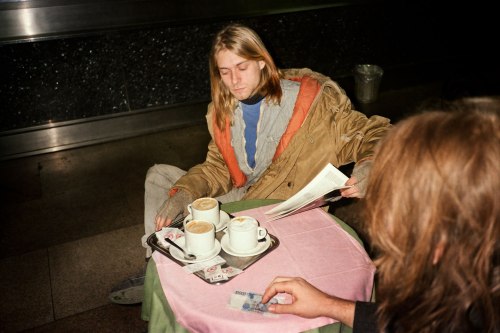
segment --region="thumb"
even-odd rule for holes
[[[272,304],[268,306],[268,310],[273,313],[279,314],[292,313],[291,311],[292,305],[288,304]]]

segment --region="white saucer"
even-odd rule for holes
[[[225,212],[221,210],[220,209],[220,213],[219,224],[216,225],[216,232],[217,232],[225,228],[230,220],[230,219],[229,215]],[[189,222],[192,218],[192,216],[190,213],[189,215],[185,217],[184,222],[185,224],[188,220]]]
[[[229,243],[229,236],[226,234],[224,234],[221,239],[221,245],[223,250],[227,253],[234,256],[241,257],[248,257],[256,255],[262,253],[268,249],[271,243],[270,235],[266,235],[265,242],[258,242],[258,245],[252,250],[244,252],[239,252],[232,249]]]
[[[184,254],[178,249],[173,246],[169,246],[169,253],[176,259],[183,262],[188,263],[195,263],[205,261],[213,258],[217,256],[221,249],[221,245],[219,241],[215,238],[215,245],[212,251],[204,255],[197,255],[197,260],[188,260],[184,258]],[[175,240],[174,242],[182,248],[184,248],[185,244],[185,237],[181,237]]]

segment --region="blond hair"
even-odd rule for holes
[[[282,93],[280,83],[281,73],[277,67],[262,41],[255,31],[245,26],[238,24],[232,24],[222,29],[215,37],[212,46],[209,58],[209,65],[212,103],[216,113],[216,122],[220,129],[224,130],[226,119],[232,120],[232,115],[237,103],[236,99],[226,87],[222,81],[216,59],[216,55],[223,50],[228,50],[245,59],[265,62],[265,66],[261,72],[261,80],[257,90],[259,94],[266,97],[267,101],[272,101],[279,104],[281,99]]]

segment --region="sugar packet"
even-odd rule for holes
[[[213,265],[215,266],[208,267],[203,270],[204,272],[205,279],[209,280],[211,283],[219,281],[223,281],[227,280],[231,277],[239,274],[243,272],[243,270],[231,266],[225,267],[220,266],[222,265]]]
[[[212,259],[183,266],[183,268],[186,272],[191,273],[192,273],[206,269],[215,265],[223,264],[226,262],[222,257],[218,255]]]
[[[184,232],[178,229],[179,228],[163,227],[162,229],[156,232],[155,233],[157,240],[158,244],[162,247],[166,249],[168,249],[170,245],[165,239],[168,238],[173,241],[183,236]]]
[[[208,267],[203,270],[205,278],[205,279],[210,281],[211,283],[226,280],[228,280],[227,276],[225,276],[222,272],[221,265],[213,265],[215,266]]]

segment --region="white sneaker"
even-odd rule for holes
[[[129,278],[118,285],[119,286],[114,287],[109,296],[110,301],[117,304],[127,305],[138,304],[143,302],[144,296],[144,284],[145,276],[143,275]]]

